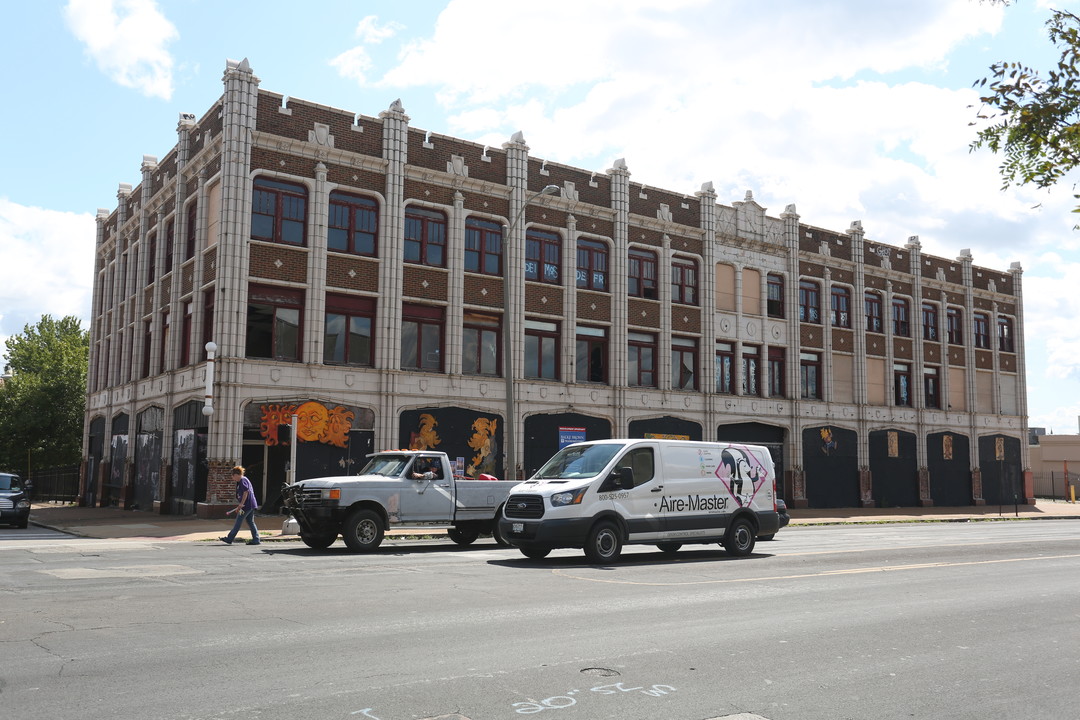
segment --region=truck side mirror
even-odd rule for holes
[[[630,489],[634,487],[634,472],[631,467],[625,466],[616,469],[613,473],[614,487],[621,489]]]

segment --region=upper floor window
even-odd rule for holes
[[[755,396],[760,394],[760,380],[759,376],[760,364],[760,349],[756,346],[744,345],[742,350],[741,379],[741,387],[743,395],[753,395]]]
[[[998,342],[999,350],[1003,352],[1014,352],[1013,331],[1012,320],[1007,317],[999,315],[997,320]]]
[[[264,177],[257,177],[254,181],[251,224],[251,239],[303,246],[306,238],[306,215],[307,189],[301,185]]]
[[[526,233],[526,248],[525,279],[529,280],[557,284],[561,283],[560,269],[561,265],[561,237],[555,233],[529,228]]]
[[[577,246],[577,256],[576,287],[583,289],[603,291],[608,291],[608,248],[604,243],[593,240],[579,239]]]
[[[768,350],[768,393],[770,397],[785,397],[785,348],[770,346]]]
[[[324,335],[324,363],[373,367],[375,314],[376,304],[374,298],[343,295],[328,294],[326,300],[326,309]]]
[[[405,304],[402,307],[401,364],[402,369],[420,370],[442,372],[444,310],[440,307]]]
[[[895,363],[894,368],[894,405],[908,407],[912,406],[911,381],[910,366],[905,363]]]
[[[559,376],[558,349],[559,341],[559,326],[556,322],[525,319],[524,371],[527,378],[550,380],[556,380]]]
[[[731,343],[721,342],[715,342],[715,375],[716,393],[733,393],[734,371],[735,358],[734,347]]]
[[[657,387],[656,371],[656,360],[657,344],[655,335],[646,333],[634,332],[628,332],[628,385],[634,386]]]
[[[628,253],[628,292],[629,296],[651,299],[657,299],[657,263],[656,254],[652,252],[638,249],[630,249]]]
[[[502,274],[503,234],[502,226],[494,222],[471,217],[466,220],[465,235],[464,267],[467,272],[479,273],[498,276]]]
[[[937,368],[928,366],[924,368],[924,381],[925,407],[930,408],[940,409],[941,405],[940,392],[940,382]]]
[[[767,277],[767,316],[775,318],[785,318],[784,297],[784,279],[781,275],[770,273]]]
[[[813,323],[821,323],[820,306],[821,302],[820,297],[820,286],[815,282],[807,280],[801,280],[799,284],[799,316],[800,322]]]
[[[146,283],[148,286],[154,282],[156,275],[157,253],[157,232],[148,235],[147,248],[148,257]]]
[[[187,207],[185,235],[185,248],[184,259],[185,261],[194,257],[196,249],[197,229],[198,231],[197,222],[198,217],[197,206],[197,202],[191,202]]]
[[[329,200],[328,235],[328,251],[368,256],[377,255],[378,205],[373,199],[334,191],[330,193]]]
[[[607,383],[608,350],[607,333],[605,328],[578,325],[576,329],[576,347],[575,351],[576,377],[577,382]]]
[[[922,307],[922,316],[923,336],[924,340],[931,341],[938,341],[938,310],[936,304],[923,302]]]
[[[445,267],[446,231],[446,219],[443,213],[420,207],[408,206],[405,212],[404,256],[406,262],[422,264],[437,267]]]
[[[151,369],[152,349],[152,341],[153,337],[152,330],[152,319],[146,319],[143,323],[143,338],[142,357],[141,378],[145,378],[150,376]]]
[[[249,289],[246,330],[246,356],[250,358],[262,358],[294,362],[301,360],[302,320],[304,301],[303,290],[271,286],[253,286]]]
[[[805,399],[822,399],[821,366],[821,354],[814,352],[801,352],[800,357],[800,396]]]
[[[880,295],[874,292],[868,291],[865,294],[866,331],[879,333],[883,332],[882,307],[882,301]]]
[[[672,263],[672,302],[691,305],[697,305],[697,267],[695,261],[676,258]]]
[[[175,244],[175,222],[173,218],[166,223],[164,257],[164,274],[170,273],[173,267],[173,259]]]
[[[466,312],[463,319],[462,374],[497,376],[500,372],[501,338],[499,317]]]
[[[697,388],[696,374],[697,362],[697,342],[695,338],[672,337],[672,387],[675,389],[692,390]]]
[[[893,298],[892,303],[893,325],[893,334],[897,336],[910,337],[910,328],[909,305],[907,300],[903,298]]]
[[[957,308],[947,308],[947,339],[950,344],[963,344],[963,328],[962,311]]]
[[[990,349],[990,339],[989,318],[987,314],[979,312],[973,314],[973,339],[975,347],[985,349]]]
[[[851,328],[851,292],[849,288],[835,285],[831,289],[831,324],[836,327],[847,328]]]
[[[180,367],[187,367],[191,362],[192,329],[194,316],[194,304],[191,300],[183,303],[184,314],[181,327]]]
[[[216,337],[214,326],[215,310],[215,291],[211,289],[204,292],[204,299],[201,344],[202,342],[201,355],[201,359],[205,360],[209,357],[205,346]]]

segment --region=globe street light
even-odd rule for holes
[[[509,227],[504,226],[505,232],[503,244],[503,301],[504,311],[503,334],[503,370],[505,382],[505,396],[504,439],[505,479],[517,479],[516,464],[516,449],[514,431],[516,417],[512,353],[511,320],[514,315],[511,311],[511,298],[510,245],[513,234],[527,207],[536,199],[542,195],[551,195],[559,192],[559,187],[555,185],[548,185],[527,198],[518,211]]]

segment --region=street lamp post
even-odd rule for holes
[[[503,305],[504,311],[503,334],[503,371],[505,383],[505,410],[503,438],[505,447],[504,456],[505,462],[504,479],[517,479],[516,466],[516,449],[514,428],[516,421],[512,352],[511,321],[513,316],[511,303],[512,295],[511,289],[510,246],[512,236],[527,207],[538,197],[558,193],[560,189],[555,185],[548,185],[527,198],[516,214],[510,226],[504,226],[503,255]]]

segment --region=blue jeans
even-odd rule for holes
[[[229,543],[234,540],[242,525],[246,521],[251,532],[253,543],[260,543],[259,532],[254,519],[255,508],[252,508],[237,514],[236,520],[232,529],[227,537]]]

